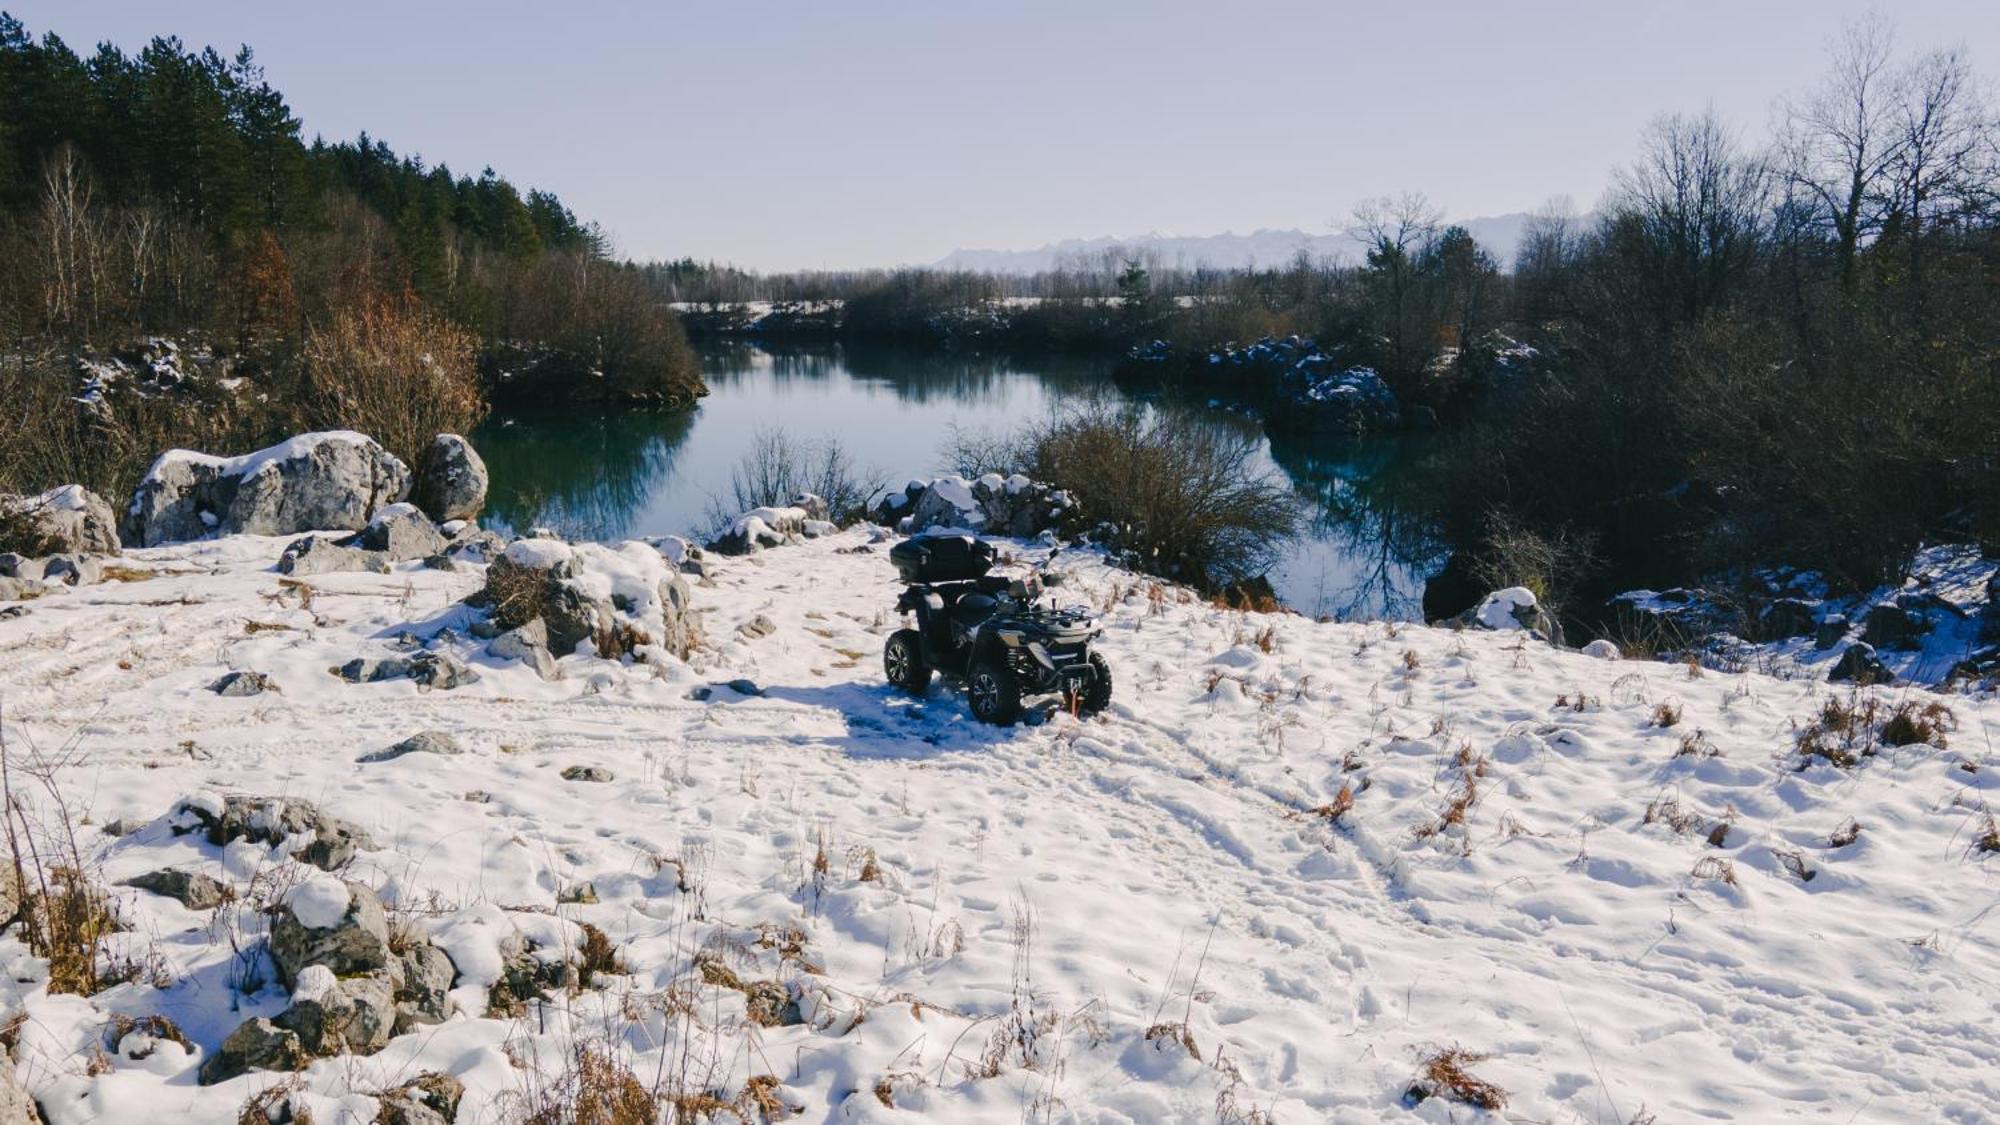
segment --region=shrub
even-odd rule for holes
[[[1443,1097],[1482,1109],[1496,1111],[1503,1109],[1508,1101],[1506,1093],[1496,1085],[1471,1074],[1469,1067],[1491,1057],[1454,1046],[1432,1051],[1423,1061],[1419,1077],[1407,1093],[1407,1100],[1413,1103],[1432,1097]]]
[[[1086,519],[1106,529],[1108,544],[1144,570],[1212,590],[1258,577],[1268,570],[1297,525],[1296,507],[1287,487],[1257,464],[1258,439],[1222,420],[1167,407],[1140,407],[1099,399],[1061,411],[1019,435],[1013,459],[1015,470],[1072,492]]]
[[[303,429],[354,429],[369,435],[412,466],[436,433],[469,431],[486,412],[474,366],[475,338],[406,295],[399,299],[368,294],[334,310],[323,323],[307,332],[297,410]]]
[[[843,523],[864,507],[874,485],[860,475],[849,451],[839,440],[829,437],[816,442],[801,439],[781,428],[760,428],[753,436],[750,448],[740,457],[731,474],[729,498],[712,497],[706,514],[713,533],[719,533],[741,513],[760,507],[782,507],[790,505],[802,494],[810,493],[826,501],[829,519]]]

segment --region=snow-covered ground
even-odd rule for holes
[[[81,844],[105,884],[174,864],[232,883],[239,902],[207,914],[125,887],[112,951],[151,970],[90,999],[45,993],[44,970],[11,935],[0,942],[0,1017],[21,1014],[14,1057],[51,1121],[229,1121],[252,1094],[289,1076],[259,1072],[204,1088],[195,1068],[240,1021],[287,1005],[279,985],[239,997],[232,946],[255,948],[258,894],[292,865],[261,845],[171,835],[162,819],[183,795],[235,793],[308,798],[373,835],[346,875],[380,890],[394,917],[453,953],[459,1014],[367,1056],[315,1062],[297,1096],[322,1121],[373,1120],[373,1093],[437,1069],[467,1084],[460,1122],[509,1120],[580,1042],[613,1044],[645,1085],[735,1100],[751,1081],[808,1120],[1077,1121],[1991,1121],[2000,1119],[2000,858],[1977,847],[2000,789],[1991,700],[1958,696],[1948,745],[1887,748],[1850,769],[1798,764],[1794,730],[1851,688],[1589,658],[1503,634],[1233,613],[1081,556],[1058,593],[1102,608],[1118,691],[1107,715],[984,728],[945,687],[917,701],[890,692],[878,665],[896,590],[885,547],[856,531],[730,560],[694,591],[708,640],[690,664],[624,665],[573,655],[554,682],[444,638],[482,677],[451,692],[341,681],[328,668],[469,624],[479,569],[314,576],[308,594],[269,570],[284,541],[244,537],[129,553],[156,578],[59,591],[0,621],[0,704],[13,760],[64,757],[56,778],[88,820]],[[481,1018],[509,929],[560,945],[585,921],[609,934],[627,971],[504,1017]],[[1499,1112],[1407,1095],[1429,1056],[1453,1045],[1488,1057],[1467,1067],[1507,1096]],[[761,1027],[697,956],[787,988],[802,1022]],[[169,1015],[194,1045],[105,1043],[113,1016]],[[451,733],[466,753],[356,761],[424,729]],[[232,669],[268,673],[281,692],[224,699],[208,685]],[[576,765],[609,770],[611,781],[564,780]]]

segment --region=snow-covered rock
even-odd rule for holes
[[[685,658],[699,634],[699,617],[691,605],[691,592],[680,572],[655,548],[639,540],[610,544],[570,544],[554,539],[518,539],[487,567],[484,586],[467,601],[489,613],[492,627],[504,632],[540,622],[543,635],[520,638],[529,645],[539,640],[554,657],[567,656],[585,644],[612,644],[614,651],[600,655],[630,655],[656,664]],[[509,651],[510,657],[530,659],[540,673],[552,670],[526,653]]]
[[[24,542],[0,544],[0,548],[28,555],[59,554],[101,555],[119,553],[122,545],[118,533],[118,518],[108,502],[82,486],[71,483],[33,496],[0,494],[0,531],[13,522],[20,526]]]
[[[408,468],[371,438],[348,430],[299,435],[272,447],[239,457],[221,457],[185,450],[171,450],[160,455],[141,482],[126,513],[125,536],[132,543],[145,546],[204,538],[211,534],[285,535],[318,530],[361,530],[380,509],[406,499],[411,484]]]
[[[1030,538],[1072,522],[1081,515],[1073,495],[1018,474],[1006,478],[991,472],[973,480],[954,474],[927,480],[911,480],[899,489],[887,489],[872,496],[866,506],[873,521],[914,534],[929,529],[960,529],[985,534]]]
[[[1525,630],[1539,638],[1560,645],[1563,637],[1560,623],[1540,605],[1534,593],[1525,587],[1511,587],[1491,593],[1467,615],[1469,623],[1483,629],[1498,631]]]

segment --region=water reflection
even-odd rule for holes
[[[781,427],[800,437],[841,439],[877,484],[945,471],[953,430],[1004,432],[1083,396],[1135,391],[1113,387],[1106,362],[1068,357],[1026,359],[939,354],[884,347],[768,350],[740,342],[705,347],[702,361],[712,392],[694,411],[676,414],[552,412],[495,416],[473,436],[491,470],[490,513],[507,527],[548,526],[571,538],[606,538],[687,533],[699,528],[713,499],[727,490],[731,470],[759,427]],[[1305,509],[1307,528],[1271,574],[1280,596],[1302,612],[1346,618],[1419,616],[1424,579],[1443,559],[1405,469],[1416,448],[1407,440],[1331,441],[1282,437],[1262,445],[1271,467],[1289,481]],[[1255,419],[1217,409],[1216,422],[1263,436]]]

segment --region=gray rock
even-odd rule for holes
[[[407,467],[370,438],[345,431],[300,435],[278,445],[242,457],[221,458],[175,450],[158,458],[136,491],[125,524],[125,539],[143,546],[202,538],[212,531],[227,534],[287,535],[316,530],[360,530],[380,508],[406,498],[411,482]]]
[[[241,670],[229,672],[210,685],[210,690],[222,697],[254,697],[267,691],[276,692],[280,690],[274,681],[263,672]]]
[[[760,697],[765,694],[763,690],[754,680],[740,678],[726,682],[722,685],[741,695],[755,697]]]
[[[277,562],[277,569],[280,573],[297,577],[328,573],[351,572],[389,573],[391,560],[383,553],[364,550],[348,545],[342,540],[323,535],[307,535],[288,544]]]
[[[1776,640],[1813,634],[1817,625],[1813,604],[1797,598],[1779,598],[1764,606],[1758,616],[1759,634],[1766,639]]]
[[[290,906],[281,907],[272,922],[269,939],[270,953],[282,984],[289,989],[295,986],[299,973],[309,966],[322,965],[340,979],[386,969],[392,961],[386,915],[376,893],[359,883],[345,882],[351,900],[339,923],[329,928],[312,928],[300,922]]]
[[[421,1074],[404,1085],[382,1095],[378,1104],[376,1125],[451,1125],[456,1122],[465,1087],[459,1080],[443,1072],[431,1071]]]
[[[574,765],[564,769],[561,773],[562,778],[569,781],[602,783],[614,781],[614,774],[606,768],[592,766]]]
[[[1831,648],[1845,638],[1851,624],[1845,615],[1832,614],[1821,620],[1815,630],[1815,648],[1822,650]]]
[[[439,523],[454,520],[473,520],[482,511],[488,488],[488,474],[482,459],[468,440],[456,434],[440,434],[435,437],[419,459],[413,498],[418,507]]]
[[[301,1049],[314,1057],[328,1057],[344,1054],[368,1055],[380,1050],[392,1038],[396,1016],[394,986],[387,970],[340,978],[318,995],[299,1000],[273,1021],[278,1028],[295,1032]]]
[[[363,763],[373,763],[389,761],[413,753],[423,753],[449,756],[458,755],[463,752],[457,740],[446,731],[426,730],[407,738],[388,748],[364,755],[357,760]]]
[[[458,563],[448,553],[440,553],[422,559],[425,568],[445,572],[456,572],[461,569]]]
[[[408,676],[421,687],[436,690],[448,690],[478,682],[479,674],[447,652],[422,652],[410,658]]]
[[[210,876],[197,872],[169,868],[148,873],[126,880],[122,884],[174,899],[192,910],[212,910],[222,905],[234,897],[228,887]]]
[[[1868,643],[1876,648],[1916,648],[1919,637],[1927,630],[1927,624],[1921,616],[1900,605],[1884,603],[1871,606],[1864,618],[1862,634]]]
[[[414,1026],[436,1024],[450,1017],[452,1009],[449,993],[457,977],[456,967],[444,950],[428,942],[421,942],[398,954],[393,971],[400,981],[396,991],[398,1033]]]
[[[486,653],[500,659],[517,660],[527,664],[544,680],[552,681],[560,678],[561,674],[554,656],[549,648],[549,634],[545,623],[539,618],[501,634],[487,644]]]
[[[356,536],[352,546],[384,554],[394,563],[435,556],[446,548],[447,540],[428,516],[414,504],[398,503],[382,508]]]
[[[15,514],[24,517],[25,533],[29,541],[18,545],[20,550],[33,555],[47,554],[114,555],[121,552],[117,515],[107,501],[80,485],[71,483],[35,496],[0,495],[0,514]]]
[[[11,1054],[4,1046],[0,1046],[0,1125],[41,1125],[43,1119],[35,1102],[20,1082]]]
[[[217,1084],[256,1070],[297,1071],[304,1069],[311,1060],[293,1031],[276,1026],[271,1020],[259,1017],[240,1024],[201,1066],[198,1080],[201,1085]]]
[[[802,537],[807,516],[803,509],[792,507],[779,508],[759,508],[742,514],[707,546],[707,550],[726,556],[740,556],[785,545]]]
[[[102,565],[96,557],[85,555],[59,554],[50,556],[42,562],[42,580],[47,585],[61,584],[69,586],[94,585],[103,581]]]
[[[411,672],[411,660],[402,657],[370,658],[358,657],[333,669],[334,674],[351,683],[370,683],[408,677]]]
[[[0,577],[0,601],[17,601],[34,599],[43,595],[45,588],[42,583],[36,580],[8,577]]]
[[[425,689],[449,690],[479,681],[478,673],[447,652],[417,652],[410,657],[357,658],[330,670],[349,683],[372,683],[408,677]]]
[[[220,847],[239,839],[293,850],[301,861],[331,872],[340,869],[353,859],[358,850],[375,846],[366,832],[352,823],[325,813],[309,801],[286,798],[257,798],[235,795],[224,797],[224,807],[219,814],[197,803],[179,802],[171,813],[177,834],[200,830],[210,844]]]
[[[739,631],[748,638],[759,639],[769,636],[775,632],[777,627],[767,615],[759,614],[739,626]]]
[[[10,552],[0,552],[0,578],[17,578],[21,576],[22,571],[28,560],[18,553]]]
[[[1875,648],[1867,642],[1855,642],[1846,649],[1829,673],[1828,678],[1829,682],[1854,682],[1864,684],[1886,684],[1894,681],[1894,675],[1877,657]]]

